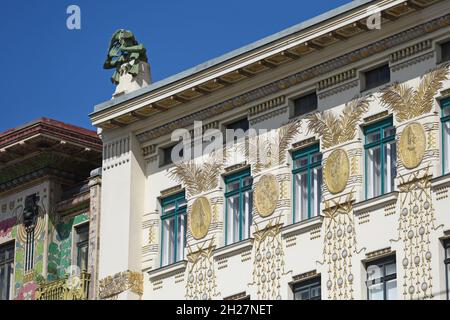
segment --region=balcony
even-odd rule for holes
[[[87,300],[89,296],[89,286],[91,277],[89,273],[83,272],[80,277],[74,277],[70,278],[67,276],[63,279],[53,281],[49,282],[45,282],[39,286],[36,292],[36,300]]]

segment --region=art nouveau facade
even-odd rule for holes
[[[91,116],[93,124],[101,129],[104,150],[102,186],[98,299],[448,299],[450,227],[449,201],[450,175],[450,74],[446,63],[450,60],[450,5],[448,1],[416,0],[383,0],[379,1],[356,1],[170,78],[122,95],[97,106]],[[255,129],[257,134],[226,148],[224,156],[209,152],[180,163],[172,164],[172,131],[186,128],[195,141],[215,135],[213,129]],[[377,19],[376,11],[380,13],[381,29],[367,27]],[[194,121],[202,121],[201,127],[194,127]],[[208,142],[203,142],[203,147],[208,152]]]
[[[25,300],[86,299],[95,297],[97,276],[96,271],[98,248],[98,234],[101,170],[96,170],[101,162],[101,141],[95,132],[47,118],[41,118],[0,134],[0,300]]]

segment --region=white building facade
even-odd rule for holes
[[[93,124],[99,128],[104,145],[103,159],[98,299],[449,299],[450,217],[449,208],[450,166],[450,73],[447,63],[450,59],[450,1],[416,0],[353,1],[353,2],[172,77],[125,94],[97,106],[91,116]],[[254,133],[212,152],[208,140],[227,129],[240,129]],[[171,155],[179,152],[171,136],[176,129],[185,129],[185,161],[173,163]],[[202,155],[188,156],[188,146],[202,140]]]

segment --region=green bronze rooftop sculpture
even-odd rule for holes
[[[148,62],[145,48],[143,44],[139,44],[135,38],[134,34],[130,31],[122,29],[118,29],[113,35],[110,42],[107,58],[104,63],[104,69],[110,69],[115,68],[116,70],[111,78],[112,82],[117,85],[119,82],[121,72],[126,72],[134,76],[138,75],[139,71],[139,62]],[[123,65],[125,69],[121,69]]]

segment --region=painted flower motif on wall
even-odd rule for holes
[[[21,287],[16,297],[16,300],[34,300],[35,298],[35,293],[37,288],[37,284],[34,282],[29,282]]]

